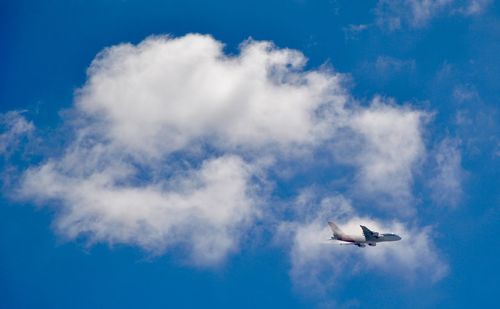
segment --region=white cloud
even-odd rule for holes
[[[249,183],[250,169],[240,158],[233,156],[226,156],[206,161],[199,169],[189,170],[178,176],[156,182],[139,185],[126,182],[132,174],[131,167],[123,164],[110,165],[101,170],[94,170],[88,176],[70,170],[74,163],[68,156],[62,161],[50,161],[39,168],[28,170],[22,192],[28,197],[34,197],[40,204],[49,201],[56,201],[60,208],[59,215],[55,225],[60,234],[72,239],[84,234],[92,242],[98,242],[136,244],[154,253],[162,253],[169,247],[179,245],[186,247],[193,262],[200,264],[217,264],[230,252],[235,250],[242,233],[257,214],[257,200]],[[80,153],[79,159],[86,160]]]
[[[459,147],[459,141],[447,138],[440,142],[437,148],[434,152],[434,159],[435,163],[434,172],[434,176],[429,180],[428,184],[431,189],[431,196],[434,202],[441,205],[455,206],[459,204],[463,196],[462,183],[465,176],[465,173],[461,165],[461,153]]]
[[[353,130],[361,134],[365,141],[356,158],[361,167],[362,185],[370,191],[396,192],[400,194],[408,195],[410,190],[412,174],[412,169],[425,150],[422,142],[421,129],[422,119],[425,114],[411,110],[402,110],[375,102],[369,109],[363,110],[354,117],[351,126]]]
[[[87,83],[79,92],[77,106],[82,111],[103,120],[102,134],[133,151],[155,156],[179,150],[204,140],[224,149],[232,149],[240,147],[254,149],[265,146],[285,147],[294,144],[310,144],[327,137],[332,127],[330,120],[335,110],[341,110],[346,98],[341,83],[341,76],[330,72],[303,71],[306,58],[297,51],[276,48],[269,42],[246,41],[241,47],[241,53],[237,56],[226,56],[223,51],[223,45],[209,36],[191,34],[181,38],[151,37],[136,46],[124,44],[108,48],[98,56],[91,66]]]
[[[282,224],[280,230],[280,236],[292,239],[290,246],[291,269],[290,273],[296,288],[306,293],[317,293],[322,294],[330,292],[338,286],[343,284],[346,279],[367,271],[384,273],[410,282],[423,281],[430,283],[440,280],[447,274],[448,267],[436,249],[433,239],[432,227],[419,227],[408,222],[392,221],[386,221],[357,215],[344,197],[329,198],[329,202],[322,202],[315,217]],[[401,236],[402,240],[395,243],[384,243],[368,248],[360,248],[353,246],[342,246],[333,241],[329,240],[332,233],[327,224],[328,219],[336,221],[343,231],[350,234],[361,234],[360,223],[376,231],[383,232],[394,232]]]
[[[385,102],[380,98],[375,98],[369,107],[358,110],[352,114],[349,124],[350,132],[336,141],[334,152],[340,160],[358,167],[358,188],[368,194],[383,194],[405,214],[411,209],[404,205],[411,202],[412,194],[413,175],[425,153],[425,149],[422,137],[423,133],[423,126],[430,116],[428,113],[408,108],[396,107],[389,102]]]
[[[58,208],[55,227],[61,235],[71,239],[83,236],[91,242],[123,243],[138,246],[154,253],[161,253],[178,246],[187,251],[193,264],[213,265],[221,262],[229,253],[237,251],[240,238],[248,232],[254,219],[264,210],[259,206],[264,198],[260,192],[259,181],[268,177],[267,172],[277,160],[317,149],[331,149],[340,162],[354,166],[358,171],[357,184],[367,194],[385,194],[398,198],[410,196],[413,167],[423,153],[421,126],[426,113],[377,99],[368,107],[363,107],[352,101],[342,85],[343,76],[328,70],[304,70],[305,58],[299,51],[275,48],[270,42],[248,41],[241,45],[241,54],[229,56],[223,53],[223,45],[209,36],[191,34],[179,38],[151,37],[136,45],[122,44],[105,49],[91,64],[86,84],[77,92],[74,112],[79,120],[66,126],[74,131],[73,138],[60,157],[49,158],[39,166],[31,168],[25,173],[20,191],[22,196]]]
[[[239,56],[225,56],[222,44],[208,36],[188,35],[181,38],[151,37],[137,46],[121,45],[106,49],[93,63],[89,71],[89,80],[79,93],[77,105],[82,112],[99,118],[99,134],[141,158],[145,155],[164,156],[176,151],[207,143],[222,151],[237,152],[242,151],[247,158],[251,150],[261,157],[277,148],[287,156],[304,148],[310,149],[330,142],[341,143],[343,136],[337,133],[339,129],[351,129],[361,142],[346,154],[359,169],[360,182],[367,192],[380,192],[409,197],[412,178],[412,169],[424,152],[421,129],[426,113],[398,106],[376,97],[369,108],[345,104],[351,99],[342,85],[343,76],[329,71],[304,71],[305,57],[297,51],[276,48],[269,42],[246,41]]]

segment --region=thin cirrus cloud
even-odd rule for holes
[[[19,145],[20,140],[27,135],[34,131],[35,128],[32,122],[29,121],[24,118],[21,111],[11,111],[4,114],[0,114],[0,155],[7,156],[11,154]]]
[[[31,167],[24,173],[19,190],[20,195],[41,205],[51,205],[57,209],[55,228],[60,235],[69,239],[83,237],[91,243],[127,244],[137,246],[155,254],[184,251],[194,265],[218,265],[231,254],[238,251],[240,242],[251,230],[257,218],[264,220],[275,214],[263,184],[275,181],[269,172],[282,157],[287,157],[291,163],[318,149],[329,149],[338,164],[351,166],[355,169],[357,186],[367,197],[382,193],[398,199],[410,200],[414,171],[425,152],[422,134],[427,112],[400,106],[378,97],[365,107],[357,103],[343,84],[344,76],[327,69],[305,70],[306,57],[298,51],[278,48],[269,42],[247,41],[242,44],[238,55],[225,55],[223,44],[206,35],[191,34],[178,38],[163,36],[149,37],[137,45],[121,44],[106,49],[98,55],[89,68],[87,82],[76,92],[74,112],[78,121],[66,123],[73,132],[72,140],[60,154],[47,158],[40,165]],[[421,254],[433,254],[433,250],[423,250]],[[401,203],[393,203],[392,207],[400,207]]]
[[[375,9],[376,19],[376,23],[380,26],[390,31],[398,29],[402,27],[422,28],[428,25],[432,19],[438,16],[446,14],[465,16],[471,16],[478,15],[484,12],[490,4],[492,0],[406,0],[402,1],[392,0],[379,0]]]

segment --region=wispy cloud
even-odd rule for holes
[[[11,153],[16,150],[22,138],[31,133],[35,128],[32,122],[28,121],[24,116],[23,118],[22,112],[18,111],[11,111],[4,114],[0,114],[0,155],[8,156]]]
[[[490,4],[491,0],[406,0],[402,1],[392,0],[379,0],[376,9],[376,21],[379,26],[390,31],[396,30],[402,27],[421,28],[427,26],[431,20],[441,15],[457,14],[464,16],[469,16],[481,14]]]
[[[349,40],[356,40],[358,39],[360,34],[365,31],[369,29],[370,25],[366,24],[350,24],[347,26],[342,28],[343,31],[346,39]]]
[[[392,74],[396,73],[400,73],[403,71],[411,72],[415,71],[416,67],[415,60],[412,59],[408,60],[403,60],[391,57],[385,56],[378,56],[375,62],[374,66],[378,73],[382,75]]]
[[[451,206],[453,207],[458,205],[461,201],[463,197],[463,191],[462,186],[466,174],[462,167],[461,160],[461,153],[459,147],[460,144],[458,140],[447,138],[441,141],[434,152],[434,161],[435,165],[433,178],[428,183],[431,189],[433,201],[439,205]]]
[[[468,1],[463,1],[462,0],[461,5],[457,6],[453,12],[454,13],[460,14],[466,16],[478,15],[484,12],[492,2],[492,0],[466,0]]]

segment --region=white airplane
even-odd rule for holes
[[[363,236],[351,235],[345,234],[336,224],[332,222],[328,222],[328,224],[332,230],[333,234],[330,240],[337,240],[345,242],[340,244],[349,244],[356,245],[359,247],[365,247],[367,243],[370,246],[376,246],[376,242],[397,241],[401,240],[401,237],[395,234],[391,233],[382,233],[374,232],[369,229],[365,226],[361,225],[360,226],[363,232]]]

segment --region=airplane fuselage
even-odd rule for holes
[[[363,235],[350,235],[343,232],[336,224],[332,222],[328,222],[331,228],[333,233],[332,240],[337,240],[356,245],[360,247],[365,247],[367,244],[371,246],[376,246],[376,243],[380,242],[395,241],[401,240],[401,237],[395,234],[391,233],[380,233],[372,231],[365,226],[362,225],[360,226],[363,232]]]
[[[332,240],[337,240],[355,244],[361,247],[363,247],[367,245],[374,246],[379,242],[394,241],[402,240],[400,239],[402,238],[395,234],[381,234],[381,235],[370,240],[367,240],[365,236],[345,235],[336,235],[331,237]]]

